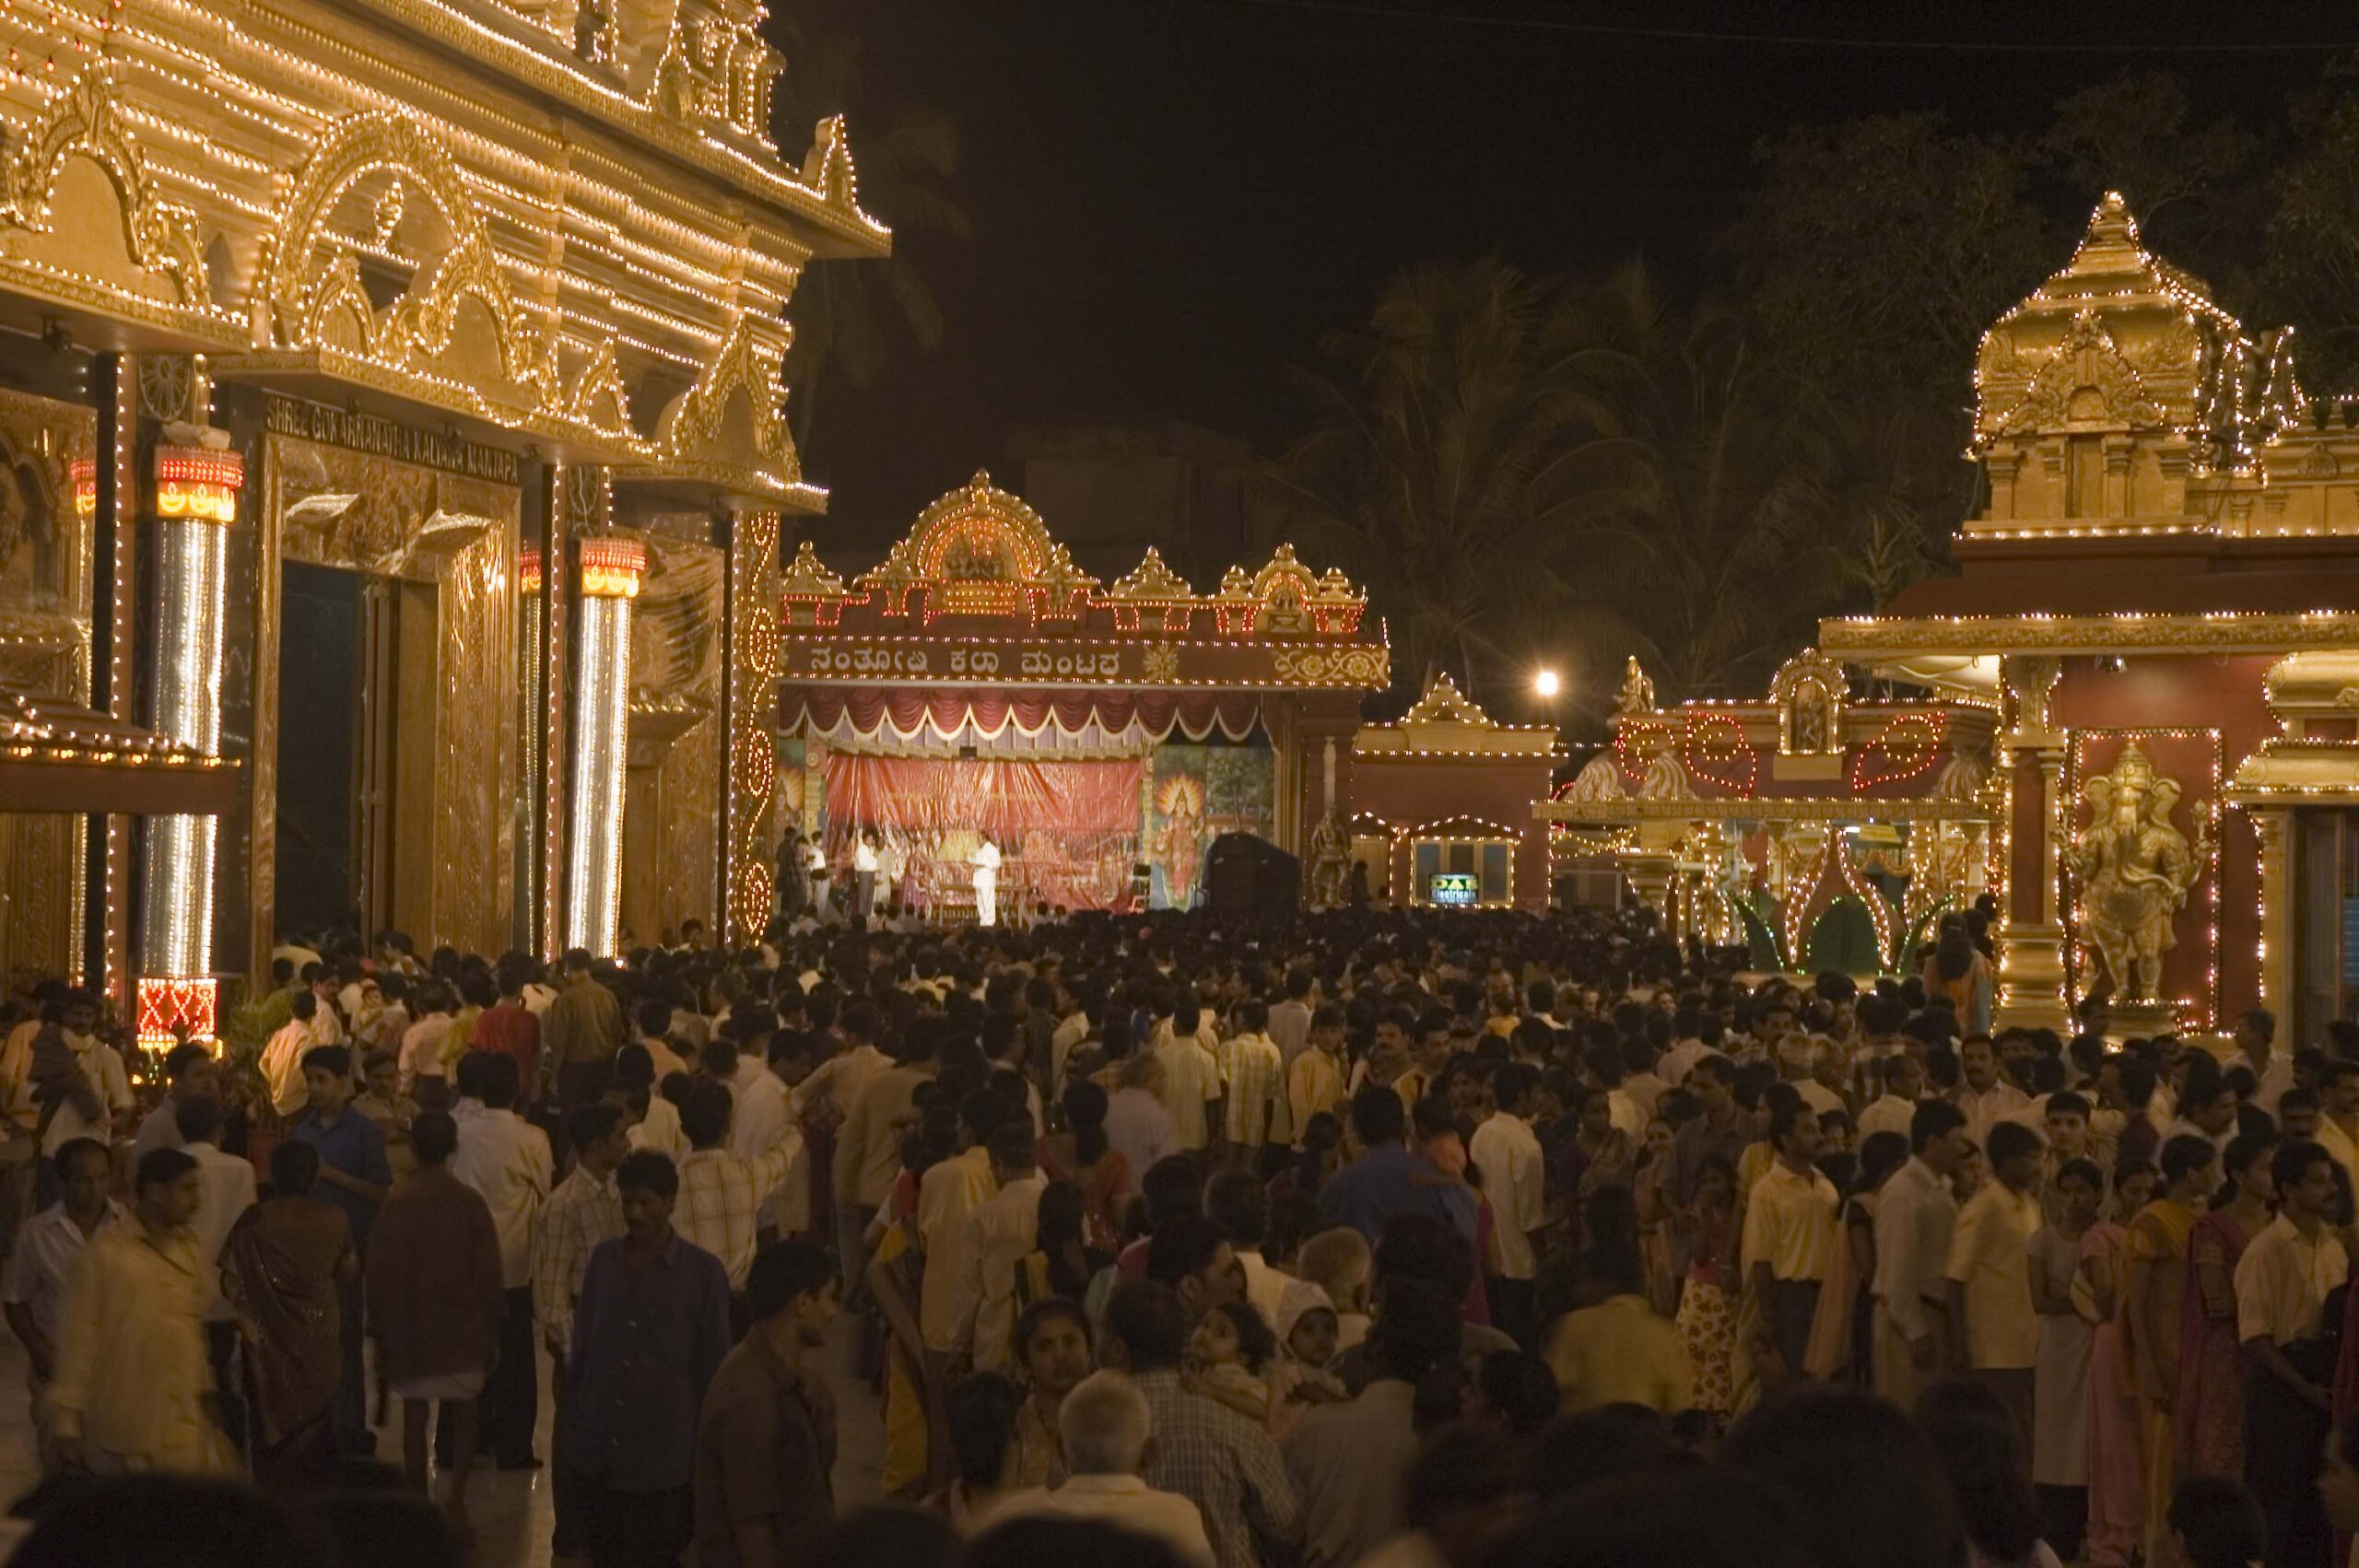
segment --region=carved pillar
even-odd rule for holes
[[[2059,836],[2062,829],[2063,802],[2059,799],[2065,738],[2052,724],[2050,702],[2061,662],[2050,657],[2008,658],[2001,664],[2005,699],[2013,722],[2000,737],[1999,755],[2008,779],[2008,840],[1996,1012],[1999,1024],[2070,1031],[2070,1014],[2064,995],[2066,932],[2058,896]]]
[[[1666,934],[1676,934],[1676,914],[1672,893],[1676,863],[1670,852],[1640,848],[1625,851],[1622,857],[1623,873],[1638,897],[1661,916]]]
[[[120,720],[137,719],[134,670],[136,638],[136,460],[138,407],[135,359],[127,354],[100,356],[94,363],[100,413],[97,468],[98,532],[94,543],[100,589],[92,620],[95,641],[91,672],[92,705]],[[86,901],[86,912],[97,919],[85,931],[86,982],[124,1013],[131,1004],[130,910],[133,881],[133,820],[126,815],[89,815],[92,851],[85,862],[95,874],[95,896]]]
[[[776,791],[777,742],[774,733],[780,599],[780,517],[773,511],[741,511],[734,516],[730,531],[728,566],[729,644],[726,696],[727,813],[723,889],[730,942],[741,946],[757,941],[772,916],[775,849],[781,831],[772,806]]]
[[[2296,957],[2294,921],[2296,892],[2292,857],[2292,811],[2283,806],[2259,806],[2248,811],[2258,839],[2259,900],[2259,1005],[2280,1019],[2281,1039],[2289,1037],[2293,1027],[2290,1013],[2294,1002]]]
[[[578,546],[580,608],[565,946],[606,955],[614,951],[620,896],[632,607],[647,563],[645,547],[633,540],[606,537],[583,539]]]

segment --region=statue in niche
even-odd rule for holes
[[[2133,741],[2124,747],[2109,773],[2088,780],[2084,793],[2092,813],[2071,846],[2070,867],[2083,883],[2083,925],[2103,965],[2117,1000],[2129,1002],[2159,1000],[2164,954],[2175,944],[2174,919],[2212,852],[2208,831],[2200,815],[2192,842],[2170,820],[2182,791],[2177,780],[2158,774],[2142,748]]]
[[[1619,713],[1651,712],[1656,707],[1655,686],[1634,654],[1627,658],[1625,678],[1618,694],[1615,711]]]
[[[1309,839],[1309,872],[1312,907],[1318,910],[1342,907],[1348,898],[1352,861],[1348,834],[1340,813],[1332,807],[1314,827]]]

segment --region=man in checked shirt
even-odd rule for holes
[[[720,1258],[727,1273],[732,1295],[733,1331],[741,1338],[745,1326],[744,1291],[759,1237],[760,1211],[764,1201],[779,1188],[804,1143],[799,1127],[789,1124],[770,1149],[753,1158],[731,1153],[725,1145],[734,1105],[729,1088],[721,1082],[704,1079],[693,1083],[680,1107],[681,1125],[692,1152],[678,1163],[680,1188],[674,1223],[681,1236]]]
[[[604,1102],[576,1106],[566,1117],[567,1138],[576,1155],[573,1168],[551,1193],[536,1218],[532,1245],[533,1298],[539,1333],[552,1358],[552,1386],[561,1424],[567,1381],[567,1357],[572,1341],[574,1312],[590,1254],[601,1242],[623,1235],[626,1229],[614,1172],[631,1149],[621,1108]],[[576,1481],[559,1456],[553,1473],[553,1557],[562,1561],[585,1555]]]

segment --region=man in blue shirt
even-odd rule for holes
[[[357,1252],[365,1257],[369,1230],[393,1183],[381,1130],[366,1117],[351,1108],[350,1051],[343,1046],[322,1046],[307,1051],[301,1060],[310,1106],[288,1130],[290,1139],[311,1145],[321,1158],[316,1195],[339,1208],[346,1216]],[[347,1297],[342,1340],[344,1368],[331,1418],[335,1447],[340,1455],[363,1457],[374,1453],[375,1440],[366,1422],[366,1385],[361,1354],[362,1328],[359,1293]]]
[[[693,1538],[693,1481],[698,1414],[705,1389],[731,1348],[729,1282],[721,1259],[675,1234],[671,1221],[680,1182],[668,1156],[642,1150],[625,1158],[615,1174],[627,1232],[592,1250],[576,1310],[565,1398],[560,1406],[557,1461],[579,1499],[584,1530],[597,1562],[618,1568],[671,1568]]]
[[[1332,1180],[1319,1199],[1322,1221],[1354,1226],[1374,1244],[1392,1216],[1408,1213],[1428,1215],[1449,1222],[1473,1245],[1478,1230],[1478,1206],[1473,1191],[1462,1179],[1447,1175],[1429,1160],[1411,1153],[1406,1145],[1407,1114],[1399,1094],[1390,1085],[1365,1085],[1351,1102],[1351,1127],[1364,1153]]]

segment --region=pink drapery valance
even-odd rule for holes
[[[1198,742],[1217,733],[1234,742],[1249,739],[1262,721],[1262,699],[1254,694],[1227,692],[939,690],[921,688],[801,687],[785,693],[780,712],[782,732],[846,744],[955,745],[995,742],[1015,735],[1034,739],[1050,736],[1093,746],[1155,743],[1175,732]]]

